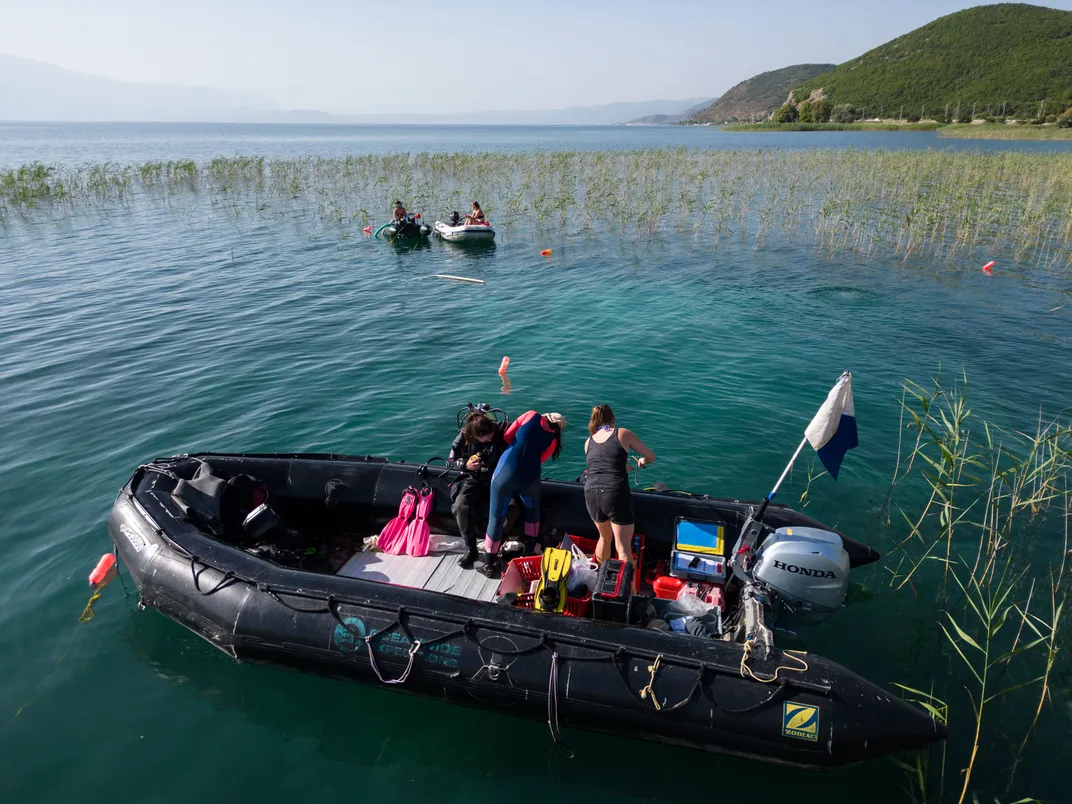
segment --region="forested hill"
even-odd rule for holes
[[[1072,12],[1022,4],[1002,4],[972,8],[940,18],[803,83],[793,97],[802,98],[820,87],[833,104],[850,104],[890,116],[903,111],[929,116],[953,115],[958,104],[962,118],[975,107],[980,116],[989,107],[991,114],[1000,114],[1004,103],[1008,114],[1036,116],[1044,100],[1046,112],[1058,113],[1072,104]]]
[[[759,74],[734,86],[711,105],[695,113],[691,119],[695,122],[709,122],[720,123],[739,120],[764,119],[785,101],[790,91],[813,76],[826,72],[835,66],[830,64],[800,64]]]

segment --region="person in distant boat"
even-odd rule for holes
[[[405,221],[407,218],[407,212],[401,201],[397,200],[393,203],[395,204],[394,213],[394,221],[397,222]]]
[[[485,216],[478,202],[474,201],[473,200],[471,213],[465,216],[465,221],[467,225],[477,225],[485,223]]]
[[[639,452],[638,469],[655,462],[656,456],[637,435],[628,429],[617,427],[613,412],[609,405],[603,404],[593,407],[588,429],[591,436],[585,441],[586,465],[584,488],[586,507],[600,535],[596,549],[596,557],[601,563],[610,557],[612,544],[619,560],[632,562],[632,542],[635,526],[635,519],[628,477],[629,451]]]
[[[502,536],[503,525],[512,496],[518,493],[524,510],[525,536],[534,539],[539,535],[541,466],[549,458],[556,460],[562,450],[562,432],[566,425],[566,419],[559,413],[539,414],[531,409],[514,421],[503,435],[508,447],[502,455],[492,476],[489,505],[490,509],[482,559],[483,565],[478,571],[489,577],[497,577],[501,571],[497,557]]]
[[[452,508],[461,535],[465,543],[466,551],[457,562],[462,569],[471,569],[478,557],[477,544],[481,526],[486,522],[489,509],[491,477],[506,446],[501,426],[486,413],[478,410],[468,414],[463,427],[452,444],[449,460],[457,467],[464,469],[464,474],[451,486]]]

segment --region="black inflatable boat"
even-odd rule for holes
[[[379,227],[374,234],[375,237],[383,236],[389,239],[413,239],[426,238],[431,234],[432,228],[422,222],[415,216],[409,215],[404,220],[389,222]]]
[[[499,581],[459,567],[451,554],[389,555],[370,548],[370,541],[393,518],[406,487],[425,485],[435,491],[430,523],[433,534],[457,535],[448,488],[458,472],[371,457],[200,454],[158,460],[139,467],[120,494],[109,516],[109,532],[141,595],[142,603],[181,623],[239,661],[275,665],[548,722],[554,739],[566,751],[559,726],[611,733],[807,768],[837,766],[920,746],[945,737],[944,727],[897,697],[822,656],[782,651],[774,646],[769,620],[777,606],[756,573],[756,587],[727,580],[723,633],[712,638],[650,627],[643,622],[658,602],[643,595],[655,567],[667,567],[681,521],[716,523],[735,536],[755,509],[752,504],[669,491],[634,493],[638,535],[643,533],[641,594],[630,596],[626,616],[605,616],[593,606],[582,616],[566,616],[503,603]],[[543,542],[596,537],[579,482],[542,482]],[[787,507],[773,505],[766,509],[762,529],[771,543],[787,531],[820,532],[822,524]],[[836,542],[846,569],[876,561],[880,556],[868,546],[823,529]],[[795,580],[813,570],[788,564]]]

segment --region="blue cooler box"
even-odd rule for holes
[[[678,518],[675,523],[676,530],[674,547],[672,551],[669,572],[671,576],[693,581],[712,582],[722,582],[725,578],[725,527],[723,523],[708,521],[694,521]]]

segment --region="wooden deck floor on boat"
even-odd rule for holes
[[[392,555],[376,551],[364,551],[356,554],[338,571],[338,575],[445,593],[482,601],[495,601],[500,579],[489,579],[474,569],[464,570],[457,565],[458,553],[431,554],[422,558],[405,555]]]

